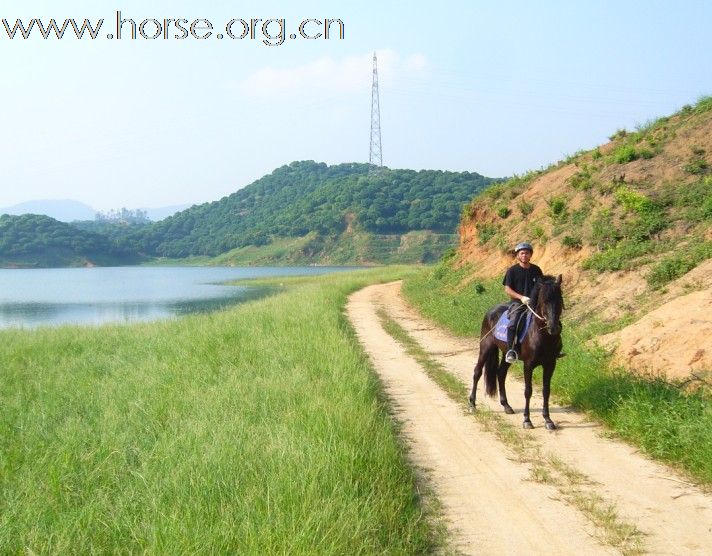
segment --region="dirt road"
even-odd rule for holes
[[[540,414],[541,400],[536,393],[532,400],[533,431],[521,431],[523,384],[510,376],[507,380],[509,399],[517,414],[509,417],[502,412],[498,402],[484,397],[481,383],[477,404],[489,407],[508,428],[533,445],[522,451],[463,408],[463,404],[447,395],[426,372],[422,365],[385,331],[377,311],[379,306],[427,352],[429,357],[469,386],[475,355],[474,342],[450,336],[414,312],[400,297],[400,282],[368,287],[350,296],[346,312],[383,383],[411,450],[411,458],[439,499],[453,544],[460,553],[471,554],[602,554],[631,553],[660,554],[712,554],[712,498],[664,466],[650,461],[626,444],[604,437],[602,427],[568,408],[552,406],[551,415],[560,428],[554,432],[545,431]]]

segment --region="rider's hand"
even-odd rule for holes
[[[525,296],[521,296],[520,301],[524,304],[528,306],[531,300],[529,297]]]

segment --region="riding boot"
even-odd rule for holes
[[[508,363],[512,363],[518,360],[518,356],[515,345],[516,327],[513,322],[507,329],[507,342],[508,350],[505,356],[505,361]]]

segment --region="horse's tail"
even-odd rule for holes
[[[497,393],[497,372],[499,365],[499,350],[495,348],[491,349],[485,361],[484,367],[485,389],[486,396],[495,397]]]

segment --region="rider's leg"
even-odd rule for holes
[[[521,312],[522,305],[518,303],[511,305],[509,312],[509,324],[507,330],[507,342],[508,350],[505,356],[505,361],[508,363],[513,363],[518,359],[518,355],[516,347],[516,333],[519,317],[522,313]]]

